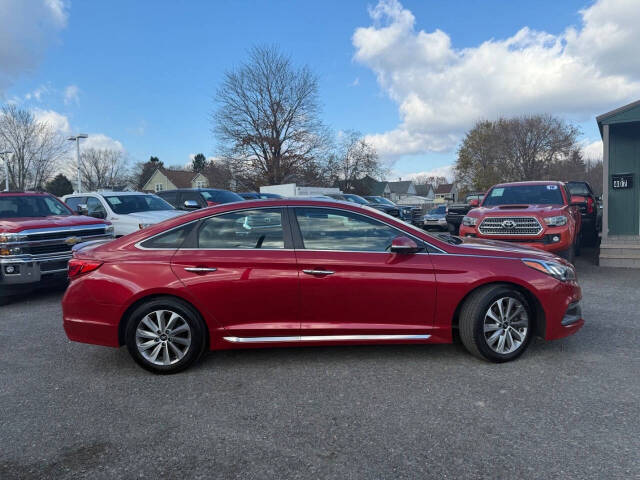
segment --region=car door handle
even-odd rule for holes
[[[330,275],[335,273],[334,271],[324,270],[315,270],[311,269],[309,270],[303,270],[303,273],[310,275]]]
[[[185,267],[184,269],[187,271],[196,273],[200,273],[213,272],[217,271],[217,268],[201,267]]]

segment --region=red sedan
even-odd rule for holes
[[[248,347],[390,343],[451,343],[455,331],[472,354],[499,363],[521,356],[534,335],[554,340],[575,333],[583,324],[580,305],[581,293],[572,265],[552,254],[506,243],[454,237],[447,234],[432,235],[377,210],[350,203],[306,200],[262,200],[229,204],[203,209],[156,225],[105,244],[90,244],[75,251],[69,266],[70,285],[63,299],[64,329],[71,340],[114,347],[126,344],[133,358],[146,369],[160,373],[178,372],[195,362],[204,351]]]

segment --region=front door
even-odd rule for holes
[[[375,339],[367,336],[390,336],[417,335],[424,338],[433,324],[436,289],[434,271],[428,253],[397,254],[388,252],[392,239],[404,232],[368,216],[345,210],[326,208],[300,207],[294,209],[297,242],[296,255],[300,271],[301,317],[301,337],[350,335],[355,340]]]
[[[278,208],[243,210],[212,216],[202,221],[193,234],[191,248],[180,248],[172,258],[172,269],[198,301],[205,314],[224,330],[223,336],[230,341],[242,342],[248,338],[263,337],[294,336],[299,335],[299,305],[298,274],[294,252],[283,230],[282,211]]]

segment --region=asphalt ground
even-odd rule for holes
[[[0,308],[0,476],[1,480],[43,478],[222,478],[226,479],[305,478],[376,479],[427,478],[640,478],[640,271],[593,267],[583,259],[578,260],[579,279],[583,287],[585,327],[573,337],[551,342],[535,341],[518,361],[495,366],[468,355],[461,345],[318,347],[213,352],[188,371],[173,376],[155,376],[137,367],[124,348],[114,349],[68,342],[61,327],[60,291],[39,292]]]

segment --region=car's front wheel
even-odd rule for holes
[[[533,322],[532,311],[526,298],[516,289],[507,285],[491,285],[481,288],[471,294],[464,304],[460,312],[459,323],[459,331],[462,342],[469,352],[480,358],[495,362],[504,362],[515,359],[525,351],[532,337],[533,331]]]
[[[141,304],[130,316],[125,333],[126,343],[129,351],[136,362],[144,368],[155,373],[175,373],[185,369],[196,361],[203,351],[206,343],[206,332],[204,324],[195,310],[184,302],[171,298],[157,298]]]

